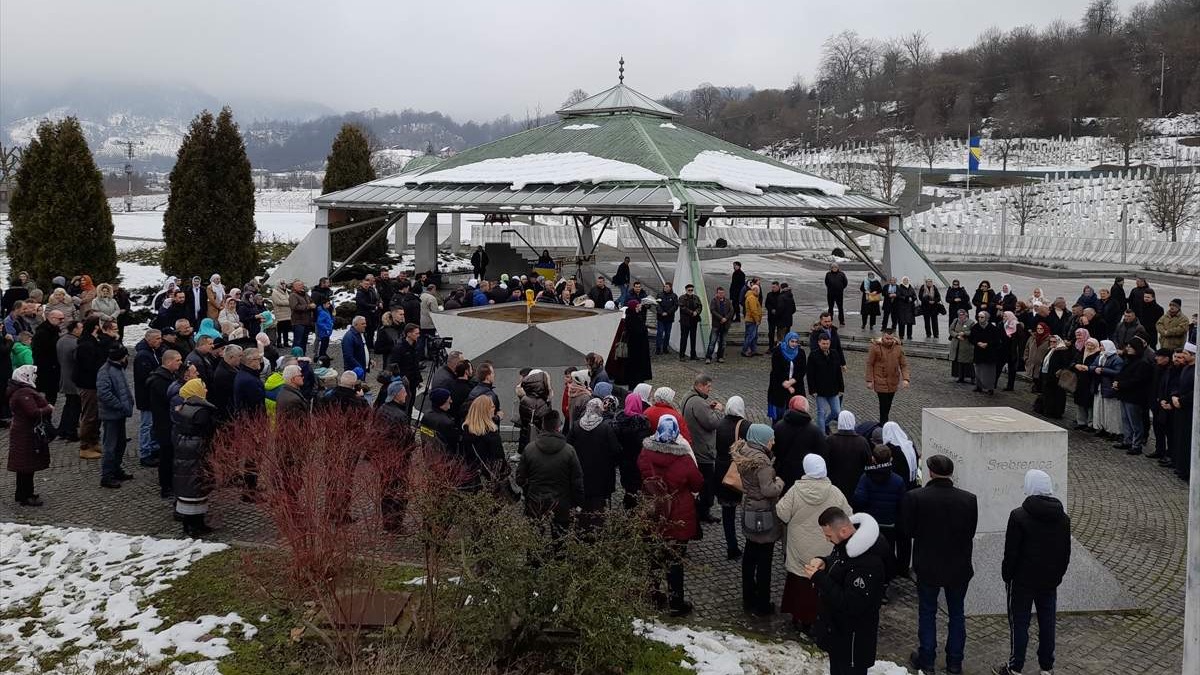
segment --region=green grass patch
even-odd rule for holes
[[[694,663],[681,647],[674,647],[645,638],[637,638],[629,660],[629,666],[624,672],[628,675],[677,675],[694,674],[694,670],[681,666],[682,662]]]

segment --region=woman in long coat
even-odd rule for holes
[[[774,421],[781,419],[788,409],[788,402],[793,395],[805,395],[805,378],[806,358],[798,333],[792,331],[787,333],[771,352],[771,368],[768,386],[768,416]]]
[[[973,384],[975,379],[973,367],[973,355],[974,351],[969,340],[969,334],[972,323],[966,310],[960,308],[950,326],[949,333],[950,346],[948,358],[951,362],[951,376],[957,378],[956,383],[964,383],[968,377]]]
[[[977,321],[970,329],[968,340],[974,349],[973,355],[976,374],[976,378],[974,391],[979,392],[984,391],[993,395],[997,377],[997,368],[1002,359],[1002,341],[1000,328],[989,322],[990,316],[986,311],[980,311],[977,315]]]
[[[207,389],[202,379],[196,378],[186,382],[180,389],[181,404],[172,411],[174,456],[173,461],[173,488],[176,499],[176,511],[182,518],[184,535],[190,537],[200,537],[212,531],[205,523],[205,514],[209,511],[208,496],[213,487],[209,479],[208,457],[216,427],[216,407],[206,400]]]
[[[1074,354],[1067,343],[1058,335],[1051,335],[1050,340],[1050,348],[1043,360],[1040,369],[1040,375],[1042,382],[1042,415],[1054,419],[1061,419],[1065,411],[1067,392],[1059,386],[1057,376],[1058,371],[1065,368],[1069,368],[1073,365]]]
[[[7,388],[7,395],[12,416],[9,432],[8,470],[16,474],[15,502],[25,506],[41,506],[43,502],[34,491],[34,473],[49,468],[49,441],[35,431],[42,421],[48,421],[54,410],[43,394],[36,390],[36,366],[24,365],[14,371]]]
[[[652,380],[652,370],[647,329],[645,320],[647,303],[642,303],[632,298],[626,303],[625,320],[625,338],[627,346],[627,355],[622,379],[618,382],[625,385],[631,389],[638,384]]]
[[[654,434],[645,439],[637,463],[642,478],[643,492],[652,502],[658,515],[658,532],[662,539],[662,547],[654,558],[655,567],[665,568],[668,591],[665,595],[656,587],[653,595],[657,603],[666,604],[673,616],[684,616],[692,612],[692,605],[685,600],[684,585],[684,560],[687,555],[688,542],[701,536],[694,495],[703,487],[703,479],[690,446],[681,434],[679,422],[675,416],[668,414],[660,417]]]
[[[876,277],[874,272],[868,271],[866,278],[860,284],[860,311],[862,319],[862,328],[866,329],[869,321],[870,328],[874,329],[876,321],[881,312],[882,286],[880,280]]]
[[[912,332],[915,321],[917,305],[917,292],[911,285],[909,277],[905,276],[897,287],[896,296],[892,310],[895,322],[898,327],[898,334],[901,339],[912,339]]]
[[[1091,430],[1093,426],[1097,377],[1094,372],[1102,351],[1100,344],[1095,338],[1088,338],[1085,342],[1084,351],[1076,353],[1073,367],[1076,372],[1077,385],[1072,397],[1076,407],[1076,419],[1075,430]]]
[[[1036,325],[1034,330],[1027,340],[1024,350],[1025,373],[1032,381],[1032,393],[1040,393],[1042,389],[1041,382],[1041,368],[1045,357],[1050,348],[1050,339],[1051,332],[1048,325],[1044,322],[1039,321]]]

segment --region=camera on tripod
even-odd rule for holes
[[[427,337],[426,346],[426,355],[433,363],[435,367],[446,363],[448,352],[452,348],[453,337],[443,337],[435,333]]]

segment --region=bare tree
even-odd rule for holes
[[[900,42],[910,67],[914,73],[919,74],[927,64],[932,56],[932,50],[929,44],[927,34],[921,31],[915,31],[901,38]]]
[[[930,171],[933,171],[933,164],[936,158],[942,135],[942,128],[936,118],[936,110],[932,102],[925,100],[918,106],[914,115],[914,143],[926,162]]]
[[[581,102],[589,98],[589,94],[584,89],[576,88],[569,93],[567,97],[563,102],[560,109],[564,109]]]
[[[707,125],[711,125],[720,112],[726,101],[725,97],[721,90],[709,83],[703,83],[691,92],[689,104],[694,114]]]
[[[874,170],[873,185],[879,197],[885,202],[893,202],[898,195],[897,186],[900,176],[898,169],[900,164],[907,158],[908,146],[902,135],[894,130],[884,130],[879,133],[869,152],[872,160],[872,165]]]
[[[525,118],[522,124],[524,130],[530,130],[540,125],[542,114],[542,110],[539,102],[535,107],[535,108],[532,114],[527,106],[525,113]]]
[[[0,144],[0,182],[4,182],[14,177],[20,166],[22,151],[21,146],[13,146],[5,147]]]
[[[1046,205],[1039,192],[1038,187],[1035,183],[1023,182],[1008,189],[1006,202],[1018,225],[1020,237],[1025,235],[1027,226],[1043,216],[1047,211]]]
[[[1146,104],[1141,86],[1132,76],[1125,77],[1117,90],[1118,94],[1113,104],[1115,114],[1103,125],[1113,145],[1120,149],[1125,167],[1130,167],[1132,152],[1142,145],[1149,130],[1141,117],[1146,110]]]
[[[1023,138],[1032,128],[1032,121],[1029,115],[1029,111],[1032,105],[1031,99],[1022,87],[1006,93],[1005,97],[995,106],[991,121],[991,138],[993,146],[1002,159],[1002,171],[1007,171],[1007,164]]]
[[[1156,229],[1169,235],[1170,241],[1178,242],[1178,230],[1192,225],[1196,216],[1196,208],[1200,200],[1200,181],[1194,167],[1189,171],[1180,171],[1179,159],[1175,159],[1170,172],[1160,168],[1150,180],[1145,206],[1151,222]]]
[[[1082,21],[1083,29],[1089,34],[1095,36],[1106,36],[1111,35],[1115,32],[1119,18],[1119,11],[1116,0],[1093,0],[1086,9]]]

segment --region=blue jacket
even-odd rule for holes
[[[96,388],[98,401],[98,416],[100,420],[120,420],[131,417],[133,413],[134,403],[124,372],[124,368],[110,361],[106,361],[98,371]]]
[[[331,336],[334,326],[333,316],[322,306],[319,306],[317,310],[316,328],[318,339],[327,339]]]
[[[472,299],[472,306],[486,306],[489,300],[488,296],[483,291],[476,289],[471,297]]]
[[[345,333],[342,342],[343,369],[348,371],[360,367],[364,373],[368,372],[370,361],[363,334],[352,328]]]
[[[264,385],[257,373],[244,367],[239,367],[234,380],[233,407],[234,414],[246,412],[253,413],[265,409],[266,394]]]
[[[1106,356],[1104,365],[1100,366],[1101,370],[1101,377],[1099,377],[1099,390],[1102,398],[1114,398],[1116,393],[1113,389],[1113,384],[1115,379],[1122,369],[1124,365],[1124,359],[1120,356],[1119,352],[1110,356]]]
[[[882,525],[893,525],[897,523],[900,510],[900,505],[906,492],[904,480],[892,470],[891,462],[870,466],[860,478],[851,501],[855,511],[864,511],[872,516]]]

